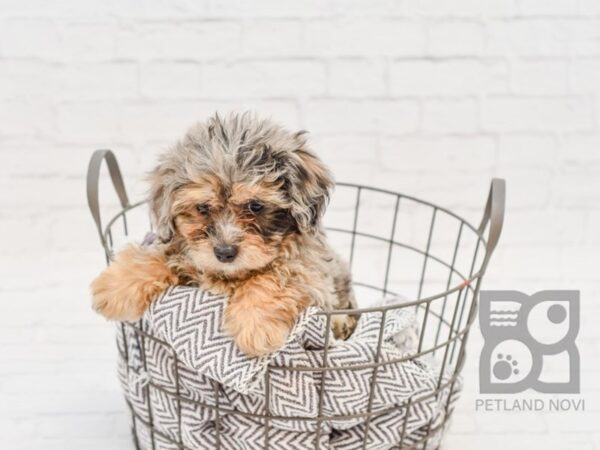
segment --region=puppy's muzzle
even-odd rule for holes
[[[233,245],[219,245],[214,247],[214,253],[216,257],[220,262],[224,263],[228,263],[234,260],[238,253],[238,247]]]

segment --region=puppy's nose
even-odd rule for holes
[[[237,246],[229,245],[220,245],[214,247],[214,253],[217,259],[221,262],[227,263],[228,262],[232,262],[235,258],[238,252]]]

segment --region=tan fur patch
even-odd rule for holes
[[[309,299],[301,292],[291,286],[281,286],[281,280],[271,272],[251,278],[239,285],[230,298],[224,319],[224,327],[226,332],[232,335],[241,351],[251,356],[263,356],[281,348],[284,344],[299,312],[307,306]]]
[[[229,199],[230,202],[236,205],[244,205],[254,199],[273,204],[285,209],[290,206],[288,200],[287,202],[281,192],[272,185],[262,184],[234,183],[232,187],[231,195]]]
[[[131,321],[139,319],[155,297],[163,291],[170,285],[178,284],[178,277],[169,270],[164,254],[155,250],[145,249],[135,245],[130,245],[119,253],[109,267],[92,282],[91,288],[93,295],[93,308],[108,319],[124,321]]]
[[[173,202],[171,210],[174,217],[183,212],[189,212],[189,210],[195,208],[196,205],[204,203],[210,204],[213,208],[223,206],[221,200],[217,194],[218,188],[218,184],[211,179],[205,183],[200,184],[196,183],[185,186],[178,190],[174,195]]]

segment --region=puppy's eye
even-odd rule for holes
[[[253,200],[248,203],[248,209],[254,214],[258,214],[263,211],[264,207],[265,206],[261,203]]]
[[[201,215],[206,216],[208,215],[210,210],[210,206],[208,204],[204,203],[202,204],[198,204],[196,207],[198,211]]]

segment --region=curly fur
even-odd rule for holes
[[[230,296],[223,326],[233,336],[241,350],[250,355],[263,355],[281,347],[298,314],[309,305],[318,305],[328,310],[355,308],[348,268],[327,244],[321,221],[333,184],[333,177],[320,159],[309,149],[304,132],[291,133],[269,120],[259,119],[247,113],[242,115],[230,115],[223,119],[217,115],[193,127],[182,140],[162,156],[150,177],[150,203],[153,220],[161,243],[151,249],[130,246],[93,284],[94,306],[99,312],[110,318],[123,320],[138,317],[158,293],[147,286],[153,278],[162,287],[165,280],[197,286]],[[347,337],[355,325],[356,317],[340,314],[333,317],[333,332],[339,337]],[[236,250],[233,259],[223,261],[217,257],[216,249],[225,247]],[[155,264],[158,252],[164,264]],[[148,267],[138,263],[148,258]],[[129,270],[134,262],[136,271]]]

